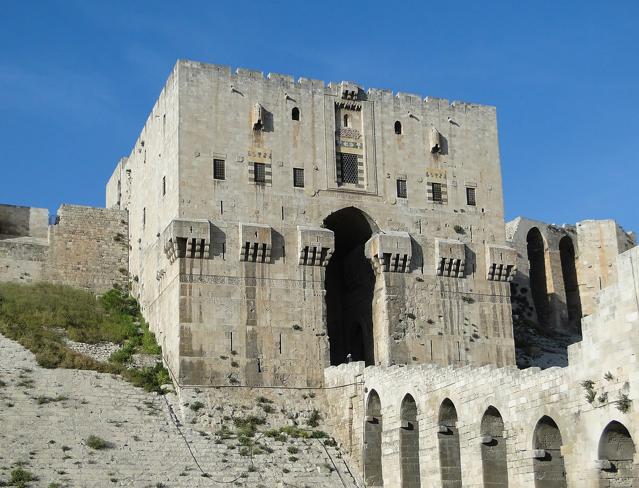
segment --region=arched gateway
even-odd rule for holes
[[[373,312],[372,308],[375,277],[372,265],[365,255],[365,245],[377,228],[372,219],[359,209],[352,207],[348,207],[330,214],[324,221],[325,227],[333,231],[335,238],[335,250],[327,267],[325,281],[328,335],[330,343],[330,359],[332,365],[344,363],[349,353],[352,361],[365,361],[366,365],[375,365],[373,327]]]

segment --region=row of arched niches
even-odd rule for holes
[[[601,434],[598,447],[599,461],[599,488],[624,488],[639,486],[639,476],[634,465],[635,445],[626,427],[618,421],[610,421]],[[508,488],[509,464],[506,431],[501,413],[494,406],[489,406],[484,413],[480,423],[482,484],[472,480],[472,485],[487,488]],[[542,416],[535,425],[530,448],[533,454],[534,488],[567,488],[564,460],[561,454],[562,434],[556,422],[548,416]],[[441,484],[442,488],[461,488],[463,484],[463,460],[460,454],[460,437],[457,411],[453,402],[446,397],[440,405],[437,421],[437,438]],[[402,401],[400,409],[399,450],[401,488],[421,488],[420,469],[420,430],[416,400],[408,393]],[[363,436],[364,440],[363,461],[365,483],[367,487],[384,487],[384,466],[382,460],[382,434],[384,427],[380,397],[374,389],[368,394]]]

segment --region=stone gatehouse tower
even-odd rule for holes
[[[509,282],[515,274],[516,253],[506,245],[495,108],[376,89],[365,90],[350,81],[325,85],[322,81],[243,70],[188,61],[178,61],[129,156],[120,161],[106,187],[106,207],[129,210],[130,274],[146,315],[162,346],[170,369],[180,383],[195,385],[219,384],[317,386],[323,382],[323,368],[351,360],[380,365],[432,363],[443,365],[513,365],[514,359]]]

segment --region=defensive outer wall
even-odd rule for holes
[[[582,320],[583,340],[569,347],[569,367],[519,370],[513,367],[440,367],[435,365],[379,367],[365,367],[361,362],[328,368],[325,372],[329,408],[335,431],[357,461],[369,486],[408,487],[576,487],[583,488],[635,486],[639,483],[639,463],[632,438],[637,439],[639,422],[637,354],[639,350],[639,248],[635,247],[617,257],[617,281],[596,295],[597,310]]]

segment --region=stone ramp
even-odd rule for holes
[[[219,440],[212,430],[213,421],[206,426],[192,418],[182,417],[180,410],[194,412],[180,404],[176,395],[160,396],[135,387],[115,376],[88,371],[39,368],[33,355],[18,344],[0,335],[0,452],[0,481],[7,481],[13,469],[19,466],[35,475],[38,479],[27,486],[48,487],[52,482],[67,487],[99,487],[108,486],[147,487],[218,487],[228,486],[265,487],[340,487],[353,488],[357,486],[338,450],[332,447],[325,448],[318,439],[268,439],[268,446],[273,452],[252,456],[240,455],[240,448],[234,439]],[[100,437],[110,444],[110,448],[95,450],[86,445],[91,435]],[[215,420],[215,414],[198,411],[198,417]],[[289,461],[291,446],[297,460]]]

